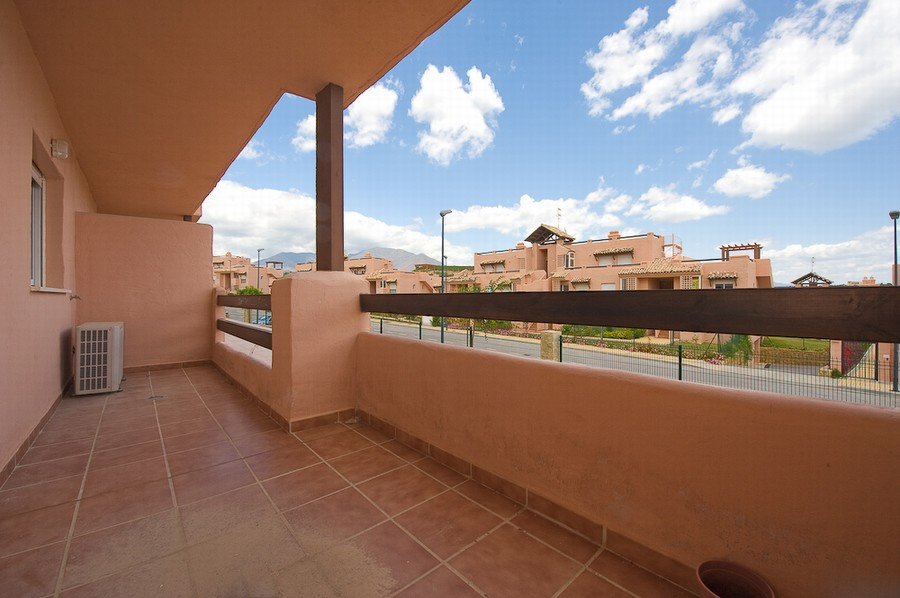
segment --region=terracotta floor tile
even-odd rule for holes
[[[361,425],[353,428],[355,432],[362,435],[371,441],[377,444],[381,444],[393,440],[393,438],[367,425]]]
[[[0,559],[0,588],[4,595],[12,597],[47,596],[54,592],[65,547],[65,543],[61,542],[52,545]]]
[[[65,539],[69,531],[75,507],[74,501],[63,504],[26,512],[0,519],[0,536],[3,540],[0,544],[0,557],[5,556],[60,541]]]
[[[168,455],[167,458],[171,475],[175,476],[192,471],[203,469],[231,461],[238,460],[240,456],[231,444],[230,439],[222,442]]]
[[[405,445],[395,440],[392,440],[381,445],[384,449],[388,450],[403,459],[409,462],[416,462],[426,457],[424,455]]]
[[[162,479],[114,490],[82,499],[76,520],[75,535],[77,536],[137,519],[156,513],[171,509],[173,505],[168,480]]]
[[[279,571],[301,560],[304,554],[282,520],[273,513],[253,521],[235,525],[223,533],[187,549],[192,579],[199,596],[235,596],[260,597],[277,596],[277,578]],[[294,595],[303,595],[303,586],[294,588]]]
[[[348,430],[346,426],[340,423],[333,423],[306,429],[295,432],[296,436],[301,440],[305,442],[329,436],[340,432],[344,432]]]
[[[159,439],[159,431],[155,428],[146,428],[129,432],[106,435],[98,438],[94,448],[95,451],[100,451],[140,444]]]
[[[417,539],[443,559],[448,558],[498,525],[502,520],[461,495],[451,492],[446,492],[398,516],[395,521],[414,535]]]
[[[512,519],[510,523],[525,530],[542,541],[550,545],[576,560],[585,563],[596,553],[599,547],[586,539],[529,510],[525,510]]]
[[[349,485],[328,466],[323,463],[268,480],[263,485],[272,500],[280,510],[286,510],[314,500],[343,488]]]
[[[114,434],[119,434],[149,428],[157,429],[157,423],[156,414],[150,413],[151,414],[136,416],[138,417],[109,419],[105,417],[100,424],[99,432],[99,436],[106,436]]]
[[[69,549],[69,555],[63,580],[63,588],[69,588],[102,578],[115,573],[119,573],[138,564],[150,562],[183,549],[185,545],[174,509],[170,509],[161,513],[74,538]]]
[[[230,492],[199,501],[179,508],[185,536],[189,544],[195,544],[222,533],[237,525],[269,517],[276,513],[269,500],[258,485],[252,485]]]
[[[233,439],[233,441],[237,449],[244,457],[248,457],[261,453],[281,448],[294,446],[300,444],[299,440],[292,435],[280,429],[265,432],[243,436]]]
[[[445,486],[411,466],[407,465],[401,469],[395,470],[363,483],[357,487],[390,515],[394,515],[426,500],[446,490]]]
[[[307,553],[314,554],[322,551],[385,520],[385,516],[354,488],[349,488],[294,509],[285,512],[284,516],[296,532],[301,546]]]
[[[459,571],[483,591],[492,596],[540,597],[554,595],[580,568],[579,564],[563,556],[511,526],[504,525],[451,560],[449,564]]]
[[[194,449],[221,442],[227,441],[228,437],[224,432],[217,428],[213,429],[189,433],[177,436],[172,436],[164,438],[164,449],[167,454],[171,454]]]
[[[377,446],[372,447],[338,458],[331,460],[329,464],[354,484],[371,478],[406,464],[406,462],[395,455]]]
[[[207,468],[186,473],[172,478],[178,503],[184,505],[254,483],[255,480],[243,461],[237,460]]]
[[[374,445],[373,443],[351,430],[348,429],[337,433],[309,441],[305,443],[325,460],[336,458]]]
[[[222,422],[222,427],[229,436],[233,438],[267,431],[281,428],[274,420],[265,416],[261,417],[255,417],[238,421]]]
[[[417,468],[427,473],[431,476],[437,479],[448,486],[453,487],[467,480],[465,476],[437,462],[430,458],[426,458],[418,461],[413,465]]]
[[[174,509],[134,521],[75,538],[71,542],[67,563],[63,579],[63,588],[68,588],[96,580],[109,575],[122,572],[130,567],[155,560],[161,557],[175,553],[184,548],[184,543]]]
[[[612,552],[605,550],[590,564],[590,569],[596,572],[608,580],[638,595],[669,597],[687,597],[692,595],[680,588]]]
[[[95,451],[91,460],[90,468],[92,471],[162,456],[162,446],[158,438],[148,442],[137,444],[101,451]]]
[[[90,413],[73,413],[57,415],[53,416],[40,431],[48,436],[59,433],[75,430],[75,432],[86,437],[92,437],[96,431],[101,418],[102,411],[98,410]]]
[[[105,598],[109,597],[172,598],[189,598],[194,596],[187,556],[183,551],[142,565],[132,567],[121,572],[63,592],[61,596],[68,598]]]
[[[246,463],[260,480],[264,480],[315,464],[321,460],[306,447],[299,443],[288,446],[252,456],[245,459]]]
[[[437,565],[438,561],[394,524],[388,521],[346,542],[358,548],[380,568],[386,569],[390,580],[386,588],[390,591],[398,590]]]
[[[40,446],[65,442],[95,437],[97,429],[96,424],[90,424],[88,425],[67,426],[63,429],[57,431],[52,428],[42,431],[34,441],[34,446]]]
[[[87,497],[156,480],[163,480],[167,478],[168,474],[163,457],[154,458],[101,469],[91,469],[86,476],[83,497]]]
[[[203,431],[220,430],[220,426],[212,416],[206,414],[204,416],[188,420],[181,421],[161,426],[163,438],[168,438],[185,434]]]
[[[41,446],[32,446],[19,463],[19,465],[31,465],[45,461],[49,461],[53,459],[61,459],[65,457],[72,457],[89,453],[94,443],[93,437],[67,442],[61,442],[57,444],[48,444]]]
[[[76,500],[83,480],[83,476],[77,475],[71,477],[58,479],[53,481],[16,488],[0,492],[0,519],[22,513],[57,505]]]
[[[504,518],[508,518],[524,508],[520,505],[476,482],[469,480],[453,489],[468,497],[487,509]]]
[[[442,566],[433,571],[398,594],[397,598],[464,598],[482,596],[446,567]]]
[[[18,487],[50,481],[82,474],[86,467],[89,455],[85,454],[71,457],[16,467],[3,486],[3,491]]]
[[[562,598],[629,598],[633,595],[621,589],[588,570],[579,575],[560,596]]]

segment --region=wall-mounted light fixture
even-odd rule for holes
[[[61,159],[67,159],[69,156],[69,142],[63,139],[51,139],[51,153],[54,158]]]

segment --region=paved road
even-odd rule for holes
[[[874,384],[844,379],[836,380],[798,371],[750,366],[712,365],[702,361],[684,360],[682,370],[682,380],[732,388],[764,391],[885,407],[900,408],[900,394],[874,388]],[[588,348],[565,344],[563,350],[563,362],[652,375],[672,379],[678,379],[678,362],[674,358],[616,350]],[[536,340],[491,336],[475,333],[474,347],[529,358],[540,358],[540,345]],[[372,331],[378,333],[383,325],[383,334],[418,339],[419,326],[372,319]],[[467,335],[465,331],[445,330],[445,343],[457,346],[467,346]],[[440,342],[440,330],[425,326],[421,331],[423,341]]]

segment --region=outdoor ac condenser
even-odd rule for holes
[[[93,322],[76,326],[74,341],[75,345],[74,394],[80,395],[119,391],[123,375],[124,324],[120,322]]]

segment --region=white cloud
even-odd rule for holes
[[[471,158],[479,157],[493,141],[497,124],[496,116],[504,110],[502,99],[495,88],[489,75],[483,75],[478,68],[472,67],[467,73],[468,83],[464,84],[454,70],[449,65],[439,70],[433,65],[428,65],[421,78],[420,87],[413,98],[409,112],[416,122],[427,124],[428,130],[419,132],[418,151],[426,154],[432,161],[446,167],[464,151]]]
[[[790,179],[789,175],[781,175],[766,171],[764,168],[747,163],[746,159],[742,157],[739,161],[740,166],[729,170],[713,184],[713,188],[718,192],[731,197],[738,196],[744,196],[758,199],[770,194],[777,184]]]
[[[665,188],[653,186],[642,194],[626,213],[626,215],[638,215],[655,222],[675,223],[702,219],[711,216],[724,214],[730,209],[726,206],[711,206],[692,196],[678,193],[672,185]]]
[[[240,153],[237,159],[253,160],[257,160],[264,157],[263,143],[255,140],[250,140]]]
[[[382,83],[378,83],[368,89],[355,100],[348,109],[344,121],[345,130],[344,137],[351,147],[364,147],[383,142],[392,124],[393,115],[398,99],[398,91]]]
[[[566,198],[554,199],[537,199],[523,194],[515,204],[508,206],[501,205],[489,206],[473,205],[464,210],[456,211],[446,219],[447,230],[454,232],[476,229],[489,229],[521,239],[542,223],[556,225],[558,209],[561,214],[561,227],[578,239],[607,233],[610,227],[618,227],[622,221],[614,212],[623,210],[632,200],[628,195],[616,194],[615,190],[601,186],[583,199]]]
[[[832,280],[837,284],[843,284],[849,281],[859,281],[865,276],[874,276],[879,283],[892,283],[891,273],[892,257],[892,227],[885,226],[873,231],[869,231],[850,239],[831,243],[791,244],[779,249],[764,249],[763,257],[772,259],[773,276],[776,281],[787,283],[810,271],[811,259],[815,257],[815,271],[822,276]]]
[[[270,189],[253,189],[228,180],[221,180],[204,202],[201,221],[214,227],[214,252],[221,255],[230,250],[233,254],[255,257],[257,248],[264,247],[263,257],[283,251],[302,252],[315,252],[315,199],[302,192]],[[440,235],[428,235],[416,230],[415,220],[411,226],[394,225],[351,211],[345,213],[345,251],[351,253],[376,246],[398,248],[417,253],[424,253],[439,260],[441,241]],[[468,247],[457,245],[448,240],[445,251],[451,264],[468,264],[472,262],[473,251]]]
[[[697,188],[701,186],[703,179],[703,175],[698,175],[694,180],[692,183],[692,188]]]
[[[641,163],[635,169],[633,174],[638,175],[645,171],[647,167],[645,164]]]
[[[742,129],[751,136],[748,144],[823,152],[846,146],[867,138],[893,121],[900,113],[900,5],[896,0],[871,0],[856,19],[861,3],[857,0],[827,0],[808,7],[799,3],[793,15],[776,21],[761,44],[751,54],[748,68],[732,83],[731,90],[737,94],[747,94],[758,99],[742,122]]]
[[[713,160],[717,152],[714,148],[706,158],[702,160],[696,161],[688,165],[687,170],[702,169],[706,168]]]
[[[297,122],[296,134],[292,139],[292,144],[297,151],[303,153],[314,152],[316,148],[316,116],[313,114]]]
[[[682,102],[706,100],[713,95],[714,87],[700,79],[707,75],[718,78],[727,74],[731,68],[731,52],[729,44],[736,42],[733,24],[725,27],[720,35],[704,35],[697,38],[676,69],[650,77],[651,73],[659,66],[682,37],[704,31],[727,14],[745,10],[741,0],[677,0],[669,9],[667,18],[648,30],[641,31],[649,20],[649,10],[645,7],[636,9],[626,21],[624,29],[600,39],[597,52],[588,52],[584,62],[594,71],[592,77],[580,87],[587,101],[591,115],[603,115],[612,105],[611,94],[638,84],[643,84],[641,91],[628,99],[612,113],[613,120],[642,112],[655,116]]]
[[[636,125],[632,124],[627,126],[621,125],[615,127],[612,131],[612,135],[619,135],[623,133],[629,132],[634,129]]]
[[[522,46],[525,42],[525,37],[518,34],[514,34],[514,38],[518,46]]]
[[[741,114],[741,108],[739,104],[733,103],[735,104],[730,104],[714,112],[712,121],[719,125],[729,122]]]

